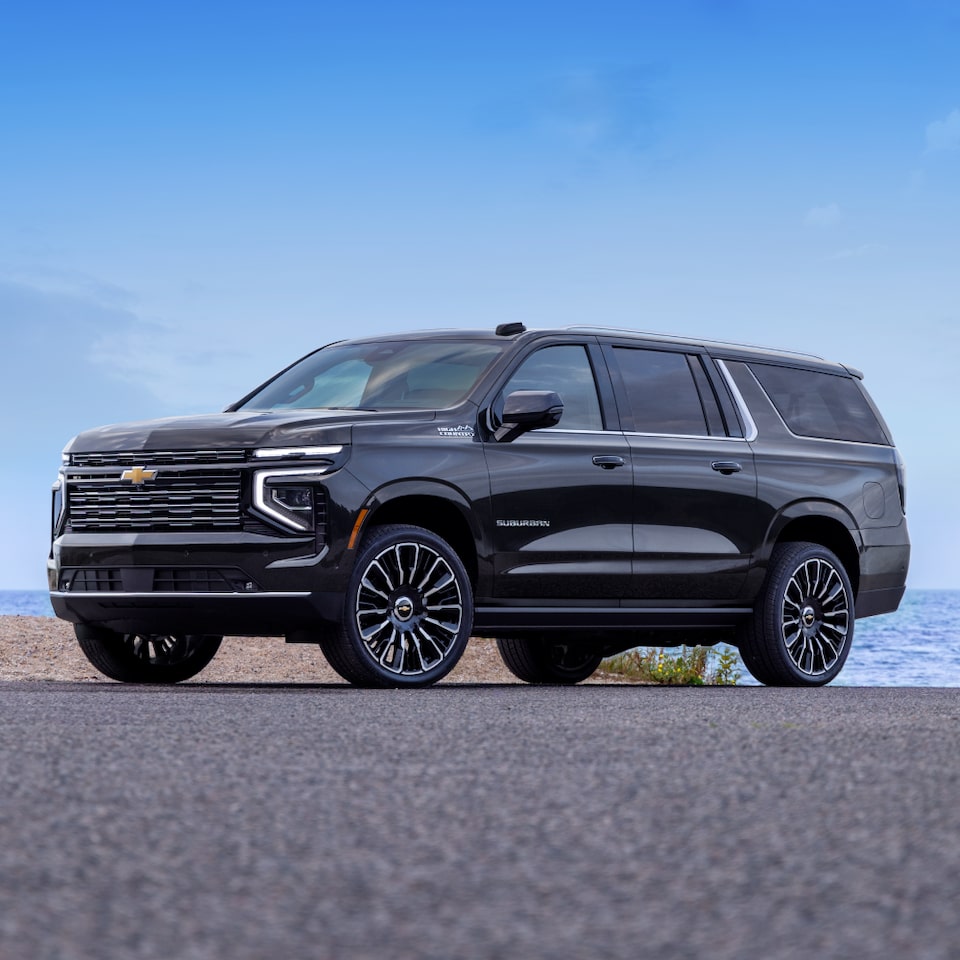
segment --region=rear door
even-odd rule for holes
[[[654,347],[610,339],[604,345],[633,467],[634,496],[632,513],[634,554],[628,596],[638,601],[731,600],[738,596],[763,535],[756,499],[757,481],[753,456],[729,396],[712,360],[705,354],[667,344]]]

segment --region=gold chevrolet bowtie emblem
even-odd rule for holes
[[[138,466],[123,472],[121,476],[121,481],[128,481],[135,485],[143,485],[146,481],[154,479],[157,475],[157,470],[148,470]]]

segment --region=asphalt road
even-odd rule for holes
[[[187,686],[159,689],[100,684],[0,684],[3,791],[0,818],[0,959],[5,960],[390,957],[457,958],[955,958],[960,956],[960,690],[830,688],[812,691],[735,688],[450,686],[421,691],[362,691],[340,686]]]

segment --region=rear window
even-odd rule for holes
[[[880,444],[889,444],[888,439],[856,381],[851,378],[815,371],[751,362],[750,367],[790,430],[800,436]]]

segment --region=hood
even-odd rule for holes
[[[333,443],[349,443],[352,424],[386,421],[424,422],[436,418],[433,411],[376,411],[300,410],[277,412],[230,412],[108,425],[83,432],[72,440],[64,451],[68,453],[92,452],[208,449],[235,449],[265,446],[319,445]]]

